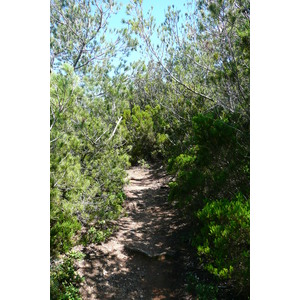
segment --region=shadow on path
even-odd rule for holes
[[[163,170],[144,169],[136,167],[128,170],[129,185],[125,187],[126,196],[125,207],[127,211],[127,216],[120,218],[118,222],[118,229],[108,241],[100,245],[91,245],[82,249],[87,257],[78,264],[78,272],[86,278],[80,290],[83,299],[193,299],[187,294],[185,280],[189,258],[185,257],[187,252],[184,241],[187,228],[177,211],[167,201],[169,178]]]

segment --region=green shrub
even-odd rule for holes
[[[84,279],[83,277],[79,276],[76,272],[74,264],[74,254],[69,257],[65,258],[62,263],[56,266],[51,268],[50,279],[50,300],[80,300],[79,289],[79,285]],[[83,257],[80,254],[79,257]]]
[[[87,96],[80,80],[71,66],[64,64],[59,71],[51,74],[50,96],[51,100],[51,113],[50,120],[52,125],[50,135],[51,140],[50,155],[50,212],[51,256],[65,253],[72,247],[75,233],[81,228],[81,224],[88,224],[102,220],[116,219],[121,214],[123,197],[122,191],[126,175],[125,171],[129,164],[129,156],[123,146],[124,142],[125,129],[121,126],[115,127],[118,120],[122,113],[120,111],[112,116],[106,102],[102,98],[92,99]]]
[[[170,159],[168,167],[169,172],[175,175],[175,181],[170,183],[169,199],[175,203],[185,214],[191,222],[192,227],[193,244],[199,253],[202,265],[211,273],[221,280],[227,280],[238,295],[239,291],[247,298],[249,294],[249,279],[250,235],[249,231],[250,223],[249,196],[250,192],[249,151],[249,121],[241,119],[237,114],[217,110],[213,113],[196,116],[193,120],[193,134],[187,142],[186,151]]]
[[[153,149],[155,142],[155,136],[153,128],[153,122],[151,112],[150,110],[145,111],[141,110],[139,106],[134,106],[131,112],[129,110],[125,110],[124,115],[124,122],[127,127],[129,132],[128,139],[129,144],[132,145],[131,152],[131,161],[135,164],[141,159],[150,159]]]
[[[183,208],[187,214],[195,217],[194,212],[204,207],[204,199],[212,199],[231,198],[238,190],[247,197],[249,196],[249,135],[246,129],[243,133],[240,128],[249,126],[246,121],[240,120],[235,120],[237,116],[227,113],[220,116],[221,112],[215,114],[199,115],[193,119],[193,134],[188,143],[187,151],[177,156],[170,159],[168,167],[169,172],[175,175],[176,181],[172,183],[169,197],[171,201],[176,201],[179,207]]]
[[[150,166],[144,159],[140,159],[139,161],[138,159],[138,165],[142,167],[142,168],[149,169],[150,167]]]
[[[207,200],[203,209],[197,212],[197,217],[199,221],[197,230],[197,234],[193,241],[193,245],[197,247],[200,258],[208,271],[221,279],[228,279],[238,292],[248,295],[250,286],[249,282],[250,270],[250,206],[249,199],[245,199],[240,193],[234,199],[230,200],[226,199],[211,201]]]
[[[131,147],[130,153],[131,157],[131,162],[134,164],[141,160],[152,160],[163,157],[165,149],[167,142],[167,135],[159,132],[160,128],[158,123],[159,121],[158,115],[161,107],[157,106],[153,108],[147,104],[144,111],[138,106],[135,105],[131,110],[125,110],[123,116],[123,125],[127,127],[128,133],[127,140]]]
[[[81,224],[77,221],[76,217],[60,212],[51,218],[50,241],[50,245],[51,255],[55,255],[59,253],[66,253],[74,244],[73,237],[76,232],[81,229]]]
[[[108,228],[104,230],[100,230],[95,228],[96,227],[91,227],[88,231],[86,236],[85,239],[85,243],[101,243],[105,241],[113,232],[113,230],[112,228]]]
[[[187,276],[187,284],[188,282],[187,288],[189,292],[193,294],[200,300],[217,300],[218,298],[218,287],[215,285],[202,282],[201,281],[195,274],[191,273],[190,272]]]

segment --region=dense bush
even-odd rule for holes
[[[51,251],[52,255],[66,252],[72,245],[72,238],[82,225],[88,226],[89,222],[93,221],[114,219],[118,217],[122,209],[123,196],[122,190],[126,174],[125,170],[129,163],[129,157],[121,146],[124,142],[124,128],[118,125],[118,115],[112,119],[105,116],[105,102],[100,99],[89,100],[81,87],[79,79],[69,65],[63,65],[62,70],[51,75],[51,122],[50,173],[50,203]]]
[[[125,110],[123,115],[124,117],[123,123],[127,128],[128,132],[127,141],[131,148],[130,152],[131,158],[132,163],[137,163],[140,159],[149,160],[154,160],[158,158],[162,158],[165,152],[165,148],[168,142],[166,134],[159,132],[160,128],[158,123],[159,121],[159,116],[160,109],[159,105],[154,108],[148,105],[147,105],[143,111],[139,106],[134,106],[131,111],[129,110]]]
[[[197,249],[201,259],[208,271],[222,279],[229,279],[229,281],[235,288],[238,293],[249,294],[250,282],[249,284],[250,274],[250,204],[249,199],[245,199],[240,193],[235,198],[230,200],[226,199],[211,201],[207,201],[203,209],[197,212],[197,217],[199,222],[193,244]]]
[[[219,110],[206,115],[200,114],[193,119],[193,134],[188,142],[187,151],[169,160],[169,171],[175,175],[175,181],[170,183],[170,191],[169,196],[192,222],[192,245],[197,249],[201,264],[211,273],[221,280],[226,280],[235,290],[236,294],[249,295],[250,220],[249,197],[249,123],[232,113]]]
[[[63,262],[51,268],[50,279],[50,300],[80,300],[79,289],[79,285],[84,279],[83,277],[79,276],[76,272],[74,264],[76,258],[82,258],[82,256],[75,256],[71,254],[64,259]]]
[[[73,239],[72,239],[76,232],[81,229],[81,224],[77,220],[75,216],[68,215],[61,212],[52,210],[51,220],[50,239],[50,248],[52,256],[56,254],[63,253],[67,252],[72,247],[74,243]]]
[[[187,290],[198,298],[195,299],[208,300],[217,300],[218,298],[218,287],[215,285],[206,283],[200,280],[195,274],[191,273],[190,272],[187,276]]]
[[[249,134],[247,121],[237,120],[241,123],[236,123],[237,115],[225,113],[219,110],[214,113],[205,115],[201,114],[193,118],[193,134],[188,142],[187,151],[169,160],[169,171],[176,176],[176,181],[171,184],[170,199],[177,202],[178,206],[182,208],[191,214],[204,206],[203,199],[212,199],[229,198],[233,197],[236,193],[240,192],[247,197],[249,196]]]

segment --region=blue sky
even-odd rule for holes
[[[145,13],[151,9],[152,6],[153,8],[153,15],[160,24],[164,21],[165,12],[167,11],[168,7],[174,5],[174,8],[178,9],[184,12],[186,9],[184,5],[187,1],[182,0],[143,0],[142,6]],[[127,18],[126,11],[126,7],[129,3],[130,5],[130,0],[120,0],[122,1],[117,1],[118,3],[122,3],[122,7],[121,11],[118,12],[118,14],[113,16],[110,20],[110,24],[113,25],[117,25],[121,24],[121,19],[123,18]]]
[[[143,0],[143,4],[142,4],[144,16],[150,10],[152,5],[153,9],[152,14],[156,20],[156,24],[160,24],[164,22],[165,18],[165,14],[168,10],[168,6],[174,5],[174,8],[181,11],[181,13],[185,13],[187,10],[185,4],[189,1],[171,0]],[[109,20],[109,27],[114,28],[119,28],[122,26],[124,26],[121,21],[123,19],[127,20],[130,16],[126,15],[126,5],[130,4],[130,0],[120,0],[122,1],[117,1],[120,5],[122,2],[122,8],[117,14],[112,16]],[[137,52],[132,52],[126,61],[131,62],[137,60],[141,58],[146,59],[146,57],[143,57],[141,53]],[[159,42],[158,38],[153,37],[153,41],[155,44]]]

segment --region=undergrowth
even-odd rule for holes
[[[80,283],[84,281],[84,277],[82,277],[76,272],[75,263],[76,260],[84,259],[84,255],[80,252],[72,252],[67,254],[61,263],[51,267],[50,276],[50,300],[82,300],[79,293],[79,289]]]

